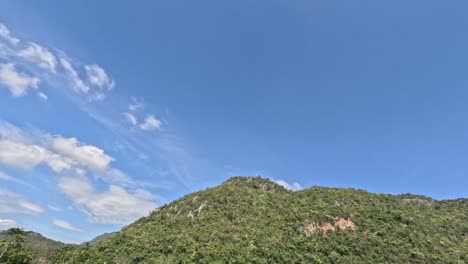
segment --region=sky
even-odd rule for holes
[[[105,232],[116,231],[160,206],[191,192],[218,185],[233,175],[261,175],[296,191],[313,185],[357,188],[379,193],[417,193],[439,199],[452,199],[468,196],[468,47],[466,1],[259,1],[58,1],[5,0],[0,2],[0,229],[18,226],[64,242],[81,243]]]

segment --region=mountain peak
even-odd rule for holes
[[[242,187],[261,190],[266,191],[272,192],[281,191],[286,191],[287,189],[273,181],[267,178],[263,178],[259,176],[234,176],[236,177],[232,177],[225,181],[222,185],[227,186],[232,185],[238,187]]]
[[[222,263],[382,263],[465,263],[468,258],[464,227],[468,208],[463,200],[454,202],[429,200],[417,195],[406,195],[400,196],[370,193],[362,190],[316,187],[312,187],[300,192],[289,191],[268,178],[254,177],[232,177],[219,186],[192,193],[161,207],[105,239],[97,242],[73,246],[57,253],[54,263]]]

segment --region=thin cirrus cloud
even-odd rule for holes
[[[49,71],[54,72],[57,64],[57,59],[48,49],[37,44],[32,42],[30,42],[27,47],[23,49],[18,51],[18,56],[38,65],[39,67]]]
[[[37,215],[43,213],[44,209],[39,205],[24,198],[20,195],[16,193],[0,188],[0,214],[20,214]]]
[[[35,189],[37,189],[38,188],[20,179],[14,177],[4,172],[0,171],[0,181],[7,181],[22,185]]]
[[[0,219],[0,229],[7,227],[11,227],[16,225],[17,224],[16,221],[9,219]]]
[[[90,222],[105,224],[126,224],[147,214],[158,206],[152,199],[150,192],[141,188],[141,184],[133,180],[123,172],[111,166],[113,158],[98,147],[80,142],[75,138],[67,138],[42,132],[29,132],[3,121],[0,124],[0,163],[5,165],[23,169],[33,169],[42,164],[50,168],[58,178],[58,189],[82,212],[87,215]],[[21,198],[16,194],[0,190],[0,212],[21,213],[38,213],[43,212],[42,207]],[[109,184],[107,191],[100,191],[95,188],[89,176],[94,175]],[[13,206],[19,200],[19,206]]]
[[[72,59],[63,52],[59,50],[51,49],[34,42],[20,39],[13,36],[8,28],[4,25],[0,23],[0,81],[1,85],[7,88],[14,97],[18,97],[27,95],[27,91],[31,89],[37,90],[38,96],[43,99],[47,98],[46,93],[39,90],[40,86],[55,87],[53,86],[70,87],[75,94],[81,95],[90,100],[101,100],[105,98],[107,93],[115,86],[115,82],[109,77],[103,68],[96,64],[82,64]],[[61,85],[52,85],[60,82]],[[42,84],[52,84],[50,85],[40,85]]]
[[[68,231],[80,232],[84,232],[84,230],[80,228],[76,227],[70,223],[64,220],[60,219],[54,219],[52,222],[52,224],[63,229],[70,230]]]
[[[7,42],[11,44],[16,45],[20,40],[12,36],[8,28],[5,26],[1,24],[0,25],[0,37],[4,38]]]
[[[51,204],[47,205],[48,209],[55,212],[59,212],[63,210],[62,209],[56,206],[50,205]]]

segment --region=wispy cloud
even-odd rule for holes
[[[114,168],[110,164],[114,159],[99,147],[82,143],[75,138],[67,138],[38,131],[31,133],[6,122],[0,122],[0,163],[19,168],[32,169],[40,164],[47,165],[59,178],[58,188],[72,201],[74,205],[87,215],[91,222],[99,223],[126,224],[146,214],[158,206],[153,202],[149,191],[142,189],[140,184],[118,169]],[[21,202],[22,207],[16,208],[11,204],[18,198],[15,194],[4,192],[3,200],[0,192],[0,205],[3,209],[12,211],[20,209],[25,212],[42,212],[43,209],[32,203],[25,200]],[[93,185],[88,175],[93,175],[110,184],[108,190],[103,192],[98,191]],[[8,179],[12,178],[4,175],[3,178]],[[6,199],[11,196],[15,199]]]
[[[26,95],[29,89],[37,89],[40,82],[38,78],[31,76],[16,69],[13,64],[9,63],[10,64],[0,64],[0,83],[4,85],[11,93],[15,97],[23,96]]]
[[[24,214],[35,215],[43,213],[44,209],[39,205],[28,200],[24,198],[20,195],[10,191],[5,190],[0,188],[0,214]]]
[[[39,97],[43,100],[45,101],[48,100],[48,96],[44,93],[42,92],[38,92],[37,95]]]
[[[29,133],[9,123],[0,120],[0,163],[23,169],[30,169],[42,164],[49,166],[54,172],[77,171],[85,169],[89,169],[96,172],[103,172],[111,169],[109,165],[113,158],[108,155],[101,149],[95,146],[80,142],[75,138],[67,138],[57,135],[52,135],[42,132]]]
[[[150,130],[160,129],[162,125],[162,122],[153,115],[147,115],[142,123],[139,124],[139,127],[143,130],[149,131]]]
[[[13,44],[14,45],[18,44],[20,40],[12,36],[8,28],[5,26],[1,24],[0,25],[0,37],[1,37],[6,40],[9,44]]]
[[[52,224],[63,229],[69,230],[70,231],[79,232],[83,232],[84,230],[80,228],[76,227],[70,223],[64,220],[58,219],[54,219],[52,222]]]
[[[32,42],[27,44],[27,46],[23,49],[18,51],[18,56],[23,58],[28,61],[37,65],[41,68],[48,70],[55,73],[55,70],[57,63],[56,57],[46,48]]]
[[[158,205],[146,199],[149,197],[141,197],[141,191],[135,194],[130,193],[122,187],[115,185],[111,185],[107,191],[100,192],[95,189],[86,177],[61,177],[59,184],[59,188],[70,198],[74,201],[75,206],[85,213],[89,218],[91,222],[113,224],[126,224],[148,214],[152,210],[154,210]]]
[[[71,89],[74,93],[85,97],[90,100],[102,100],[111,89],[115,86],[115,82],[109,77],[104,69],[96,64],[83,64],[73,60],[61,50],[51,49],[37,43],[15,37],[5,25],[0,24],[0,62],[7,61],[0,66],[0,81],[5,87],[9,89],[12,95],[17,97],[27,95],[27,90],[31,88],[38,89],[41,83],[48,88]],[[41,94],[37,94],[42,98]],[[57,88],[57,83],[60,83]],[[20,67],[21,71],[17,68]]]
[[[186,186],[192,170],[189,167],[193,160],[187,149],[180,144],[180,139],[167,129],[163,129],[165,122],[155,114],[144,110],[144,104],[132,97],[130,103],[125,99],[119,101],[115,97],[112,103],[106,104],[102,102],[116,85],[115,81],[109,76],[104,68],[95,63],[84,64],[58,49],[53,49],[32,41],[15,37],[5,25],[0,24],[0,63],[12,64],[15,70],[33,79],[27,82],[14,91],[16,96],[26,96],[28,90],[37,86],[36,91],[38,97],[45,100],[51,94],[45,89],[54,89],[65,95],[66,99],[74,103],[83,111],[113,134],[117,145],[125,146],[125,152],[130,153],[134,156],[143,157],[141,166],[152,172],[156,170],[161,171],[160,175],[166,175],[168,170],[175,176],[178,182]],[[160,167],[154,168],[155,160],[159,160]],[[149,132],[160,131],[157,136]],[[148,136],[133,132],[145,132]],[[129,113],[124,115],[122,120],[122,113]]]
[[[2,229],[6,227],[8,228],[11,227],[15,226],[17,224],[16,221],[9,219],[0,219],[0,229]]]
[[[124,115],[126,118],[129,124],[133,126],[137,126],[138,125],[138,121],[136,116],[135,115],[135,114],[127,112],[125,112]]]
[[[36,189],[38,188],[20,179],[14,177],[4,172],[0,171],[0,180],[13,182],[19,184],[30,187],[31,188]]]
[[[145,131],[160,130],[162,126],[162,121],[152,114],[145,113],[143,110],[145,106],[142,102],[138,101],[134,98],[132,98],[132,102],[128,106],[128,111],[123,113],[127,121],[132,127],[141,129],[141,130]]]
[[[119,153],[131,157],[141,157],[137,162],[142,175],[150,175],[151,181],[174,181],[190,190],[190,182],[193,178],[192,164],[196,163],[184,141],[175,134],[159,116],[157,112],[147,107],[140,101],[133,98],[125,98],[114,96],[107,101],[109,93],[115,90],[116,84],[104,68],[95,63],[83,63],[79,60],[58,49],[47,47],[38,43],[15,37],[5,25],[0,24],[0,63],[15,65],[15,70],[37,80],[37,88],[29,87],[20,96],[27,96],[29,91],[35,90],[38,98],[45,100],[58,94],[64,95],[61,99],[69,101],[108,131],[114,146],[121,148]],[[76,168],[84,169],[85,175],[96,174],[97,168],[103,168],[107,161],[105,156],[92,156],[97,157],[93,165],[89,160],[85,161],[81,155],[79,160],[69,150],[53,148],[54,141],[63,141],[76,151],[84,151],[84,145],[89,151],[94,146],[80,142],[73,142],[75,137],[48,136],[44,137],[40,136],[41,140],[15,140],[8,138],[4,143],[10,148],[17,148],[21,150],[40,152],[41,160],[34,159],[19,151],[21,158],[26,158],[24,164],[7,157],[10,153],[3,158],[8,164],[17,166],[24,165],[29,161],[29,168],[42,164],[47,166],[61,175],[69,171],[77,173]],[[107,168],[97,176],[110,184],[116,184],[125,188],[132,195],[128,188],[142,187],[139,183],[121,171],[113,167],[113,159]]]
[[[59,212],[63,210],[60,208],[49,204],[48,206],[47,204],[48,209],[55,212]]]
[[[95,64],[91,65],[85,65],[85,69],[87,73],[88,79],[88,81],[96,86],[110,90],[114,88],[115,84],[114,81],[109,78],[104,69],[99,66]]]

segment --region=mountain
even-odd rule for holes
[[[30,231],[26,231],[25,234],[26,245],[31,252],[33,257],[33,263],[47,263],[50,259],[56,252],[60,248],[67,244],[47,238],[38,233]],[[0,231],[0,241],[8,238],[9,236],[6,231]]]
[[[409,194],[400,195],[374,194],[363,190],[313,187],[300,191],[293,192],[269,180],[258,177],[233,177],[217,187],[193,193],[157,209],[150,214],[125,227],[119,232],[97,243],[68,247],[56,256],[56,263],[468,263],[468,199],[437,201],[427,197]]]
[[[105,233],[96,237],[93,239],[87,242],[82,243],[83,245],[90,244],[95,244],[105,240],[111,237],[118,232],[112,232],[110,233]]]

